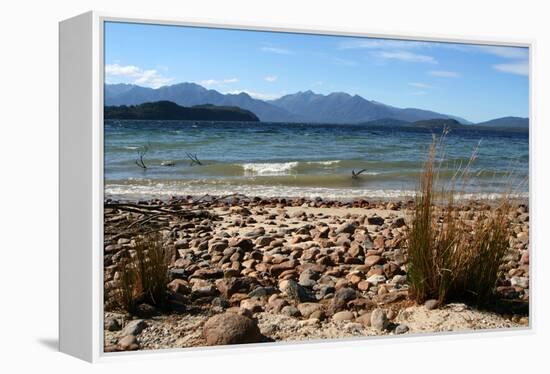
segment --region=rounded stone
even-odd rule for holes
[[[118,342],[118,347],[122,350],[135,350],[139,349],[139,345],[137,339],[135,335],[129,335],[122,337]]]
[[[288,316],[293,317],[299,317],[301,314],[299,310],[295,307],[291,305],[287,305],[281,309],[281,313]]]
[[[234,344],[255,343],[261,341],[261,334],[257,324],[254,320],[243,315],[231,313],[223,313],[211,317],[205,324],[203,330],[203,335],[208,345],[221,345]]]
[[[439,301],[434,299],[430,299],[425,302],[424,305],[427,310],[432,310],[438,308],[439,304]]]
[[[395,329],[395,334],[403,334],[409,331],[409,327],[403,324],[399,324]]]
[[[309,318],[314,312],[322,310],[322,306],[320,304],[316,303],[302,303],[297,305],[297,307],[301,314],[304,318]]]
[[[388,321],[386,313],[383,309],[375,309],[371,314],[371,326],[377,330],[380,331],[384,330],[387,326],[388,325]]]
[[[121,335],[125,336],[128,335],[134,335],[134,336],[139,334],[147,327],[147,323],[144,320],[140,319],[136,319],[138,320],[133,320],[128,323],[124,328],[122,331]]]
[[[354,316],[352,312],[348,311],[342,311],[334,314],[332,318],[335,321],[349,321],[354,319]]]
[[[110,319],[106,319],[104,325],[105,325],[105,329],[109,331],[117,331],[121,329],[121,327],[117,319],[113,318],[108,318]]]

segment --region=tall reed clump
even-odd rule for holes
[[[166,286],[168,282],[168,259],[163,246],[162,237],[157,233],[135,238],[134,256],[121,260],[118,266],[119,277],[115,291],[115,302],[121,308],[130,312],[134,311],[137,304],[144,302],[148,303],[157,307],[164,308],[166,304]]]
[[[457,197],[464,191],[456,190],[457,184],[467,182],[469,165],[475,157],[475,152],[466,168],[458,170],[447,188],[438,186],[441,163],[436,166],[436,160],[443,158],[442,153],[443,137],[439,140],[433,139],[421,176],[419,189],[416,194],[415,209],[407,241],[408,251],[408,262],[407,275],[413,297],[420,303],[428,299],[437,299],[441,302],[453,300],[473,301],[479,305],[489,302],[494,292],[499,274],[499,268],[508,249],[509,243],[508,215],[510,208],[508,200],[504,198],[494,206],[486,210],[476,212],[478,217],[472,220],[456,204]]]

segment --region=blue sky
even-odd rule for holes
[[[153,88],[183,82],[194,82],[223,93],[247,92],[255,98],[271,99],[299,91],[312,90],[318,93],[345,92],[398,107],[415,107],[460,116],[475,122],[506,116],[529,116],[528,48],[505,47],[365,38],[202,28],[122,23],[107,23],[105,30],[105,70],[107,83],[132,83]]]

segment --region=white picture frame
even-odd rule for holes
[[[60,147],[59,208],[60,220],[59,271],[59,333],[60,351],[90,362],[101,362],[155,355],[201,354],[218,350],[233,350],[243,352],[253,347],[276,349],[290,349],[297,344],[315,347],[320,342],[258,344],[242,346],[176,349],[167,351],[108,353],[103,352],[103,174],[103,86],[104,82],[103,45],[103,22],[125,22],[235,29],[372,37],[399,39],[528,47],[531,61],[529,79],[533,79],[532,72],[533,40],[500,40],[480,38],[459,38],[437,35],[392,35],[362,30],[309,28],[275,24],[249,24],[191,19],[129,17],[121,15],[91,11],[61,22],[59,26],[59,133]],[[472,339],[482,334],[514,335],[532,333],[534,317],[530,308],[530,326],[524,329],[494,332],[477,332],[466,334]],[[377,344],[381,338],[369,338],[326,341],[321,344],[356,344],[358,339],[364,344]],[[530,170],[533,162],[532,143],[532,129],[534,125],[532,87],[530,83]],[[445,334],[431,335],[427,334],[408,338],[420,341],[427,339],[446,339]],[[529,201],[531,210],[537,209],[530,186]],[[528,184],[532,186],[532,173]]]

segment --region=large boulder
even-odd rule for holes
[[[243,315],[231,313],[222,313],[214,316],[207,320],[203,328],[203,335],[208,345],[217,345],[238,344],[253,343],[260,342],[262,336],[256,322],[252,319]]]

